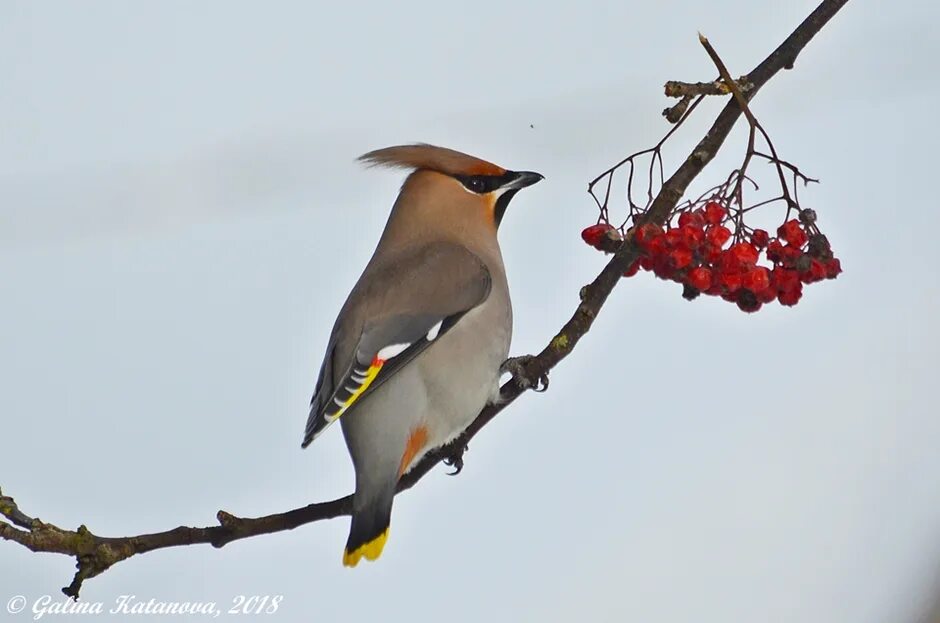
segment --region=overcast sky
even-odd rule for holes
[[[99,535],[124,535],[212,523],[219,508],[244,516],[274,512],[351,492],[353,474],[338,427],[300,451],[307,404],[335,314],[371,254],[402,174],[360,169],[353,158],[370,149],[416,140],[451,146],[513,168],[540,171],[547,180],[516,197],[500,231],[515,308],[514,354],[539,351],[572,312],[580,289],[606,261],[580,241],[579,230],[597,217],[585,183],[621,156],[655,143],[664,131],[662,85],[667,79],[706,80],[716,74],[695,36],[706,33],[735,75],[754,67],[813,9],[815,0],[528,3],[449,3],[39,2],[5,0],[0,8],[0,485],[26,512],[68,528],[84,523]],[[472,443],[462,475],[449,479],[441,467],[396,502],[390,540],[380,561],[348,570],[340,565],[348,518],[228,545],[178,548],[131,559],[85,584],[83,599],[111,604],[122,593],[169,601],[215,601],[228,606],[237,595],[284,595],[274,621],[366,621],[437,617],[453,623],[485,620],[770,621],[853,622],[914,621],[940,571],[940,417],[934,404],[940,356],[936,191],[938,8],[933,2],[882,3],[854,0],[753,105],[782,155],[824,182],[803,194],[846,268],[839,280],[809,286],[800,305],[747,315],[718,299],[685,302],[678,287],[644,275],[619,285],[587,338],[553,374],[550,393],[519,399]],[[70,582],[74,561],[0,542],[0,608],[15,594],[34,601]],[[705,104],[666,152],[668,167],[682,160],[724,102]],[[744,135],[739,130],[697,184],[711,187],[741,159]]]

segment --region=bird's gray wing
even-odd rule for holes
[[[352,408],[458,322],[464,314],[483,302],[489,294],[491,282],[489,271],[479,258],[462,246],[449,243],[434,243],[397,257],[385,267],[365,272],[344,307],[336,324],[320,371],[307,422],[302,447],[309,445],[326,427]]]

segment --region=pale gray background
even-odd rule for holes
[[[663,133],[661,84],[668,79],[707,79],[716,74],[694,35],[706,32],[736,75],[756,65],[816,4],[815,0],[686,2],[472,3],[0,2],[0,485],[28,511],[56,523],[117,535],[212,523],[219,507],[241,515],[270,513],[349,492],[353,475],[337,428],[303,453],[299,448],[309,395],[335,313],[373,248],[402,175],[361,170],[352,160],[367,149],[418,140],[453,146],[511,167],[541,171],[547,180],[517,197],[500,231],[516,309],[515,354],[539,350],[573,311],[579,290],[606,261],[579,241],[579,230],[595,218],[585,182],[624,154],[651,144]],[[847,270],[837,281],[811,286],[799,306],[746,316],[720,300],[682,301],[677,286],[644,276],[621,284],[577,352],[555,371],[549,394],[524,396],[474,442],[458,479],[437,471],[397,501],[391,538],[381,561],[348,571],[339,564],[349,520],[334,520],[213,550],[207,546],[173,549],[127,561],[86,585],[83,598],[109,603],[118,595],[227,603],[237,594],[284,594],[277,621],[567,620],[872,622],[913,620],[929,597],[940,559],[940,422],[936,407],[938,333],[936,164],[937,9],[934,2],[887,3],[853,1],[808,48],[793,71],[777,76],[754,105],[782,153],[825,182],[807,193]],[[11,595],[57,594],[73,573],[71,560],[0,543],[0,609]],[[710,102],[668,150],[668,166],[684,156],[723,102]],[[722,179],[743,153],[740,130],[699,186]]]

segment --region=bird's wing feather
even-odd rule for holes
[[[385,269],[365,273],[344,308],[330,341],[313,396],[302,447],[306,447],[330,424],[352,408],[442,335],[455,326],[462,316],[485,300],[490,290],[490,276],[483,261],[462,246],[446,243],[437,243],[422,247],[402,257]],[[337,334],[346,328],[342,322],[348,318],[358,318],[353,329],[359,333],[350,351],[344,358]]]

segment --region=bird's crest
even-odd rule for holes
[[[427,169],[453,176],[462,175],[477,175],[498,176],[507,173],[505,169],[489,162],[455,150],[422,143],[389,147],[369,152],[359,157],[359,161],[371,166],[379,166],[408,169]]]

